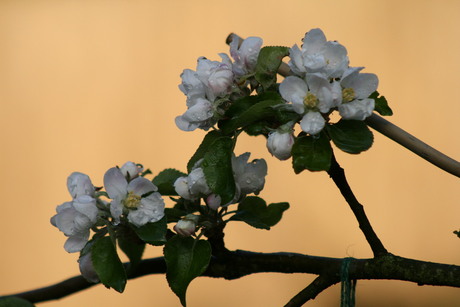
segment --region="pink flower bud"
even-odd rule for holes
[[[221,199],[220,195],[212,194],[206,198],[206,203],[211,209],[216,210],[220,207],[221,203]]]

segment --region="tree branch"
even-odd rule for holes
[[[402,129],[374,113],[365,120],[368,125],[377,131],[403,146],[427,161],[449,173],[460,178],[460,163],[437,150],[413,136]],[[289,66],[285,63],[281,63],[278,72],[280,75],[285,77],[292,74]],[[232,33],[226,38],[226,43],[230,44],[233,39],[239,39],[242,43],[242,38],[236,34]]]
[[[331,166],[328,172],[329,176],[331,177],[345,199],[349,205],[359,223],[359,226],[363,233],[373,252],[375,257],[384,255],[388,252],[374,231],[365,213],[364,208],[358,201],[354,195],[346,179],[344,170],[340,166],[336,160],[333,153],[331,161]]]
[[[335,281],[334,283],[340,281],[340,272],[343,259],[312,256],[293,253],[257,253],[238,250],[227,253],[225,256],[212,258],[208,268],[202,276],[230,279],[235,279],[255,273],[271,272],[286,273],[305,273],[330,276],[330,282]],[[390,253],[379,257],[370,259],[355,259],[349,269],[349,279],[383,279],[407,281],[416,283],[420,285],[431,285],[460,287],[460,266],[441,264],[421,261],[395,256]],[[77,276],[51,286],[26,292],[7,295],[20,297],[34,303],[58,299],[96,285],[88,282],[81,276]],[[167,271],[163,256],[142,261],[134,272],[129,273],[127,278],[131,279],[152,274],[163,274]],[[316,281],[304,290],[312,299],[321,292],[321,286],[326,289],[327,282],[321,279]]]
[[[317,277],[314,281],[295,296],[284,306],[287,307],[298,307],[304,305],[308,301],[315,298],[319,294],[331,286],[339,282],[341,280],[334,276],[332,277],[326,274],[322,274]]]

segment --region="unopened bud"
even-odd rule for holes
[[[221,199],[220,195],[212,194],[206,198],[206,203],[212,210],[216,210],[220,207],[221,203]]]
[[[93,263],[91,257],[91,252],[88,252],[82,256],[78,259],[79,267],[81,273],[84,278],[88,281],[93,283],[97,283],[100,282],[99,278],[94,268]]]
[[[280,160],[285,160],[291,157],[291,150],[294,143],[294,136],[289,132],[284,133],[282,132],[274,131],[269,134],[267,141],[267,147],[270,153]]]
[[[183,219],[177,222],[177,223],[173,228],[175,232],[185,237],[189,237],[195,233],[196,225],[198,221],[199,217],[192,214],[189,214]]]

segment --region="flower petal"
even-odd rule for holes
[[[106,172],[104,176],[104,184],[106,191],[111,199],[122,198],[126,195],[128,183],[126,179],[119,168],[113,167]]]
[[[67,252],[72,253],[81,251],[86,244],[88,240],[89,236],[89,231],[86,232],[86,233],[79,235],[69,237],[66,241],[64,245],[64,248]]]
[[[149,180],[143,177],[138,177],[131,181],[128,185],[127,191],[129,192],[133,192],[135,194],[139,196],[141,196],[147,193],[156,191],[158,190],[156,186]]]
[[[285,100],[293,103],[294,110],[301,115],[303,113],[305,108],[303,102],[304,98],[308,91],[308,87],[305,81],[298,77],[293,76],[289,76],[283,80],[279,87],[279,91],[281,95]]]
[[[321,114],[319,112],[315,112],[311,111],[304,115],[300,123],[300,125],[303,131],[310,134],[310,135],[314,135],[318,133],[323,129],[325,125],[325,121]]]

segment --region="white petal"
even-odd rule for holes
[[[315,73],[311,74],[306,74],[306,78],[310,91],[318,98],[319,102],[318,107],[321,113],[327,113],[333,104],[333,100],[331,88],[331,85],[328,80],[319,73]]]
[[[306,71],[306,70],[303,64],[303,60],[302,53],[297,45],[295,45],[290,49],[290,53],[289,56],[291,60],[289,61],[289,65],[294,74],[299,75],[303,75]]]
[[[326,69],[326,73],[327,77],[334,78],[340,77],[348,67],[349,61],[346,48],[342,45],[336,42],[327,42],[324,46],[323,54],[327,62]]]
[[[307,52],[310,53],[316,53],[320,52],[326,42],[326,38],[322,30],[318,28],[314,29],[313,29],[306,33],[305,38],[304,36],[302,50]]]
[[[164,210],[165,204],[159,193],[155,192],[147,197],[141,199],[141,205],[135,210],[130,211],[128,215],[128,219],[130,222],[138,227],[142,226],[149,222],[156,222],[163,218],[164,214]]]
[[[308,91],[308,87],[306,82],[298,77],[293,76],[289,76],[284,79],[280,85],[279,90],[280,94],[285,100],[293,103],[294,110],[301,115],[303,113],[304,107],[303,101]]]
[[[145,194],[151,192],[156,191],[158,190],[156,186],[149,180],[143,177],[138,177],[133,180],[129,183],[128,188],[127,187],[128,192],[134,192],[135,195],[141,196]]]
[[[191,122],[182,116],[177,116],[175,119],[176,126],[181,130],[184,131],[193,131],[199,127],[199,124]]]
[[[69,236],[74,234],[75,232],[75,218],[78,213],[74,207],[70,207],[60,211],[57,215],[55,215],[53,220],[57,228],[66,235]]]
[[[143,168],[140,167],[133,162],[129,161],[122,165],[122,166],[120,169],[120,170],[125,177],[126,178],[128,178],[128,174],[130,179],[134,179],[134,178],[138,177],[139,173],[143,171]]]
[[[122,173],[118,168],[114,167],[106,172],[104,176],[104,184],[106,191],[111,199],[119,198],[123,198],[127,192],[127,188],[128,184],[126,179]]]
[[[120,216],[122,215],[123,211],[123,205],[121,201],[123,201],[120,199],[114,199],[110,205],[110,212],[115,221],[115,224],[118,224],[120,220]]]
[[[80,213],[87,217],[93,224],[97,221],[98,210],[96,206],[96,200],[93,198],[87,195],[83,195],[75,199],[73,205],[76,210]]]
[[[361,100],[356,100],[343,104],[338,107],[340,115],[345,119],[362,120],[366,118],[371,115],[374,109],[375,103],[373,99],[365,99]]]
[[[303,131],[310,134],[310,135],[314,135],[318,133],[323,129],[325,125],[325,121],[324,119],[319,112],[308,112],[308,113],[304,115],[300,123],[300,125]]]
[[[78,172],[73,172],[67,179],[67,184],[68,190],[72,197],[75,198],[81,195],[88,195],[93,196],[95,192],[95,189],[88,175]]]
[[[196,103],[185,112],[182,117],[184,119],[187,121],[194,123],[199,123],[205,121],[209,119],[214,115],[212,106],[211,102],[205,99],[199,98],[198,98]]]
[[[88,232],[82,235],[76,236],[72,236],[67,239],[64,245],[64,248],[67,252],[72,253],[81,251],[86,244],[88,240],[89,236],[89,230]]]
[[[188,181],[187,177],[178,177],[174,183],[175,190],[178,194],[180,196],[186,199],[191,200],[192,200],[192,196],[190,193],[188,185]]]

